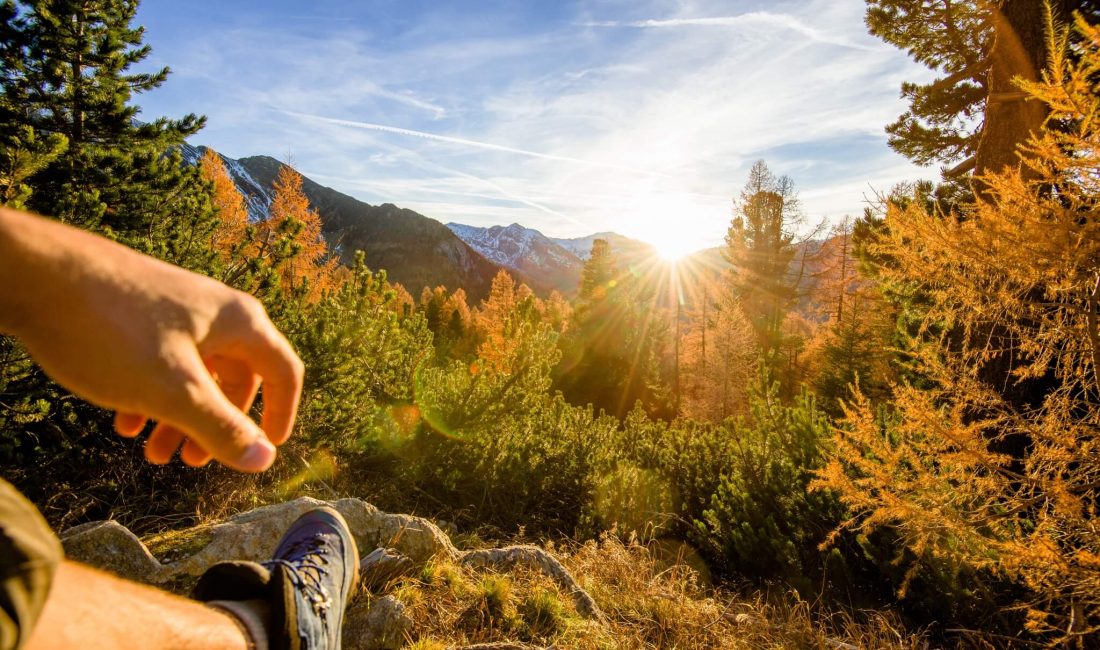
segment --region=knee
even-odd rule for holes
[[[55,572],[64,555],[60,543],[38,511],[10,485],[0,481],[0,650],[13,650],[22,646],[28,639],[47,599]]]

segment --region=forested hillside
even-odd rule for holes
[[[867,1],[870,31],[931,69],[935,80],[901,87],[909,110],[888,128],[893,148],[919,162],[944,164],[943,182],[899,184],[857,217],[815,228],[799,203],[798,181],[756,161],[735,197],[720,261],[712,252],[673,265],[596,237],[588,247],[573,291],[540,293],[481,257],[437,221],[390,204],[374,206],[305,180],[289,166],[263,156],[238,161],[271,195],[264,218],[251,218],[246,197],[214,150],[186,165],[180,147],[201,140],[204,117],[136,117],[143,95],[171,81],[169,71],[133,72],[149,53],[131,1],[2,0],[0,4],[0,204],[49,216],[224,282],[259,298],[305,362],[306,380],[296,431],[275,468],[259,476],[237,475],[221,467],[148,466],[138,443],[112,434],[112,415],[70,395],[47,377],[13,337],[0,337],[0,474],[27,494],[58,529],[95,519],[117,519],[139,534],[158,533],[301,495],[362,497],[388,510],[443,518],[462,536],[577,544],[576,566],[607,573],[584,542],[601,538],[619,556],[618,574],[598,574],[620,598],[629,563],[663,555],[691,565],[691,577],[666,580],[704,598],[736,592],[794,599],[817,616],[844,616],[855,626],[893,620],[898,640],[918,631],[938,646],[1095,648],[1100,639],[1100,221],[1097,211],[1100,37],[1093,3]],[[711,626],[691,623],[691,636],[638,635],[653,648],[709,647]],[[638,620],[679,619],[653,594]],[[428,574],[425,590],[444,579]]]

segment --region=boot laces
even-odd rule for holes
[[[327,618],[327,613],[334,602],[323,583],[328,574],[329,559],[327,546],[321,538],[311,537],[296,542],[288,548],[285,554],[293,559],[275,559],[262,563],[270,569],[279,564],[287,568],[287,573],[294,587],[301,591],[316,613],[323,618]]]

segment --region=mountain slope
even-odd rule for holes
[[[530,281],[535,289],[554,289],[567,294],[575,292],[579,284],[583,262],[576,254],[558,244],[538,231],[515,223],[508,226],[494,226],[485,228],[454,223],[450,223],[446,226],[466,243],[487,259],[517,273]]]
[[[653,247],[643,242],[612,232],[600,232],[582,237],[572,238],[548,238],[554,243],[570,251],[582,260],[587,260],[590,255],[593,242],[597,239],[603,239],[609,243],[614,254],[620,259],[640,257],[654,254]]]
[[[353,264],[355,251],[362,250],[370,269],[385,269],[390,280],[402,284],[415,296],[423,287],[443,285],[452,290],[461,286],[474,301],[487,296],[492,279],[500,268],[483,257],[462,241],[441,223],[413,211],[390,204],[374,206],[303,177],[303,189],[312,206],[321,215],[324,235],[332,248],[339,253],[344,264]],[[253,156],[234,161],[223,157],[228,170],[249,202],[254,218],[265,216],[275,178],[283,163],[269,156]]]
[[[235,160],[215,151],[239,190],[244,197],[250,220],[254,222],[264,220],[267,216],[271,198],[268,188],[262,186]],[[207,148],[203,146],[195,147],[185,143],[180,146],[180,152],[186,164],[194,166],[199,164]]]

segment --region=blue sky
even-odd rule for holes
[[[145,0],[137,17],[154,52],[145,65],[168,65],[175,71],[163,87],[137,98],[146,117],[205,113],[209,126],[193,140],[233,157],[263,154],[290,161],[306,176],[372,204],[391,202],[440,220],[486,226],[519,222],[553,236],[578,236],[608,229],[653,242],[693,248],[719,244],[729,223],[731,200],[739,194],[753,161],[763,158],[775,172],[793,177],[808,221],[861,215],[866,199],[902,180],[937,177],[937,171],[914,167],[887,147],[883,127],[905,109],[897,95],[902,80],[926,80],[929,73],[865,32],[861,0],[746,1],[658,0],[428,2],[403,0],[289,2]]]

